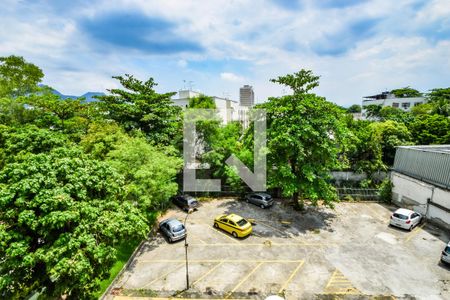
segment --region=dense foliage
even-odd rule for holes
[[[341,109],[323,98],[308,92],[318,85],[318,76],[314,76],[311,71],[302,70],[294,75],[282,76],[273,81],[286,85],[292,88],[294,94],[270,99],[258,107],[266,110],[268,120],[267,129],[268,144],[269,186],[281,188],[284,195],[292,196],[296,204],[300,198],[300,207],[302,207],[303,199],[310,199],[314,205],[320,200],[330,205],[336,198],[336,192],[329,182],[329,170],[339,168],[341,162],[338,158],[345,146],[347,131]]]
[[[171,102],[172,93],[157,93],[153,77],[143,82],[130,75],[116,76],[123,88],[109,90],[109,94],[98,98],[97,102],[87,103],[81,99],[62,99],[48,87],[39,85],[44,75],[38,67],[17,56],[0,57],[0,298],[22,299],[35,294],[42,298],[90,299],[97,293],[100,281],[107,278],[120,250],[136,244],[150,232],[156,213],[167,206],[169,200],[180,188],[177,182],[182,166],[181,152],[183,111]],[[322,203],[332,206],[337,196],[330,179],[330,170],[348,170],[371,173],[388,169],[392,165],[396,146],[411,144],[433,144],[450,143],[450,88],[430,90],[427,103],[414,107],[411,113],[394,108],[368,107],[369,114],[377,120],[369,121],[354,120],[350,114],[360,112],[359,104],[345,110],[310,91],[319,85],[318,77],[309,69],[270,80],[293,89],[293,94],[272,98],[257,107],[267,111],[268,186],[290,196],[301,209],[306,199],[315,206]],[[253,125],[245,129],[239,121],[223,124],[218,114],[216,119],[197,122],[198,151],[196,158],[210,168],[198,172],[199,177],[218,178],[231,189],[242,191],[245,187],[234,168],[224,163],[233,153],[251,170],[253,165]],[[202,95],[189,100],[188,109],[217,109],[213,98]],[[408,87],[391,91],[400,97],[417,96],[417,91]],[[390,183],[383,183],[385,194],[389,193]]]
[[[176,175],[182,167],[178,152],[171,144],[179,134],[181,115],[179,109],[170,104],[170,94],[158,94],[152,89],[155,84],[152,79],[142,83],[131,76],[117,77],[127,90],[112,90],[111,94],[94,103],[86,103],[81,99],[61,99],[47,87],[38,85],[43,75],[39,68],[18,57],[0,58],[0,294],[2,298],[26,298],[36,293],[43,298],[89,299],[97,292],[100,281],[109,277],[110,268],[115,262],[118,249],[128,244],[137,245],[148,233],[154,221],[154,213],[166,205],[169,198],[177,192]]]

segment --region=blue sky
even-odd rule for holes
[[[97,1],[20,1],[4,0],[0,16],[0,56],[19,55],[40,66],[46,75],[43,82],[67,94],[82,94],[88,91],[101,91],[118,86],[112,75],[133,74],[142,79],[153,77],[159,84],[157,89],[161,92],[176,91],[188,86],[207,94],[238,98],[239,87],[245,84],[253,85],[258,103],[270,97],[288,93],[283,87],[270,83],[269,79],[306,68],[321,76],[321,85],[315,92],[343,106],[360,102],[362,96],[400,87],[411,86],[425,92],[433,87],[450,87],[450,6],[447,0],[376,0],[372,1],[342,0],[233,0],[197,1],[179,0],[153,1],[149,0]]]

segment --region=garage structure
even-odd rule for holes
[[[392,197],[393,202],[397,205],[411,209],[424,215],[428,221],[432,222],[439,226],[450,229],[450,145],[437,145],[435,146],[402,146],[397,148],[393,170],[391,174],[391,180],[393,184]]]

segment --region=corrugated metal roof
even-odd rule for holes
[[[402,146],[397,148],[393,169],[398,172],[426,182],[450,189],[450,145],[438,145],[434,146]]]

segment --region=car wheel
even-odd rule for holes
[[[263,210],[265,207],[262,203],[260,206]]]
[[[414,225],[411,225],[409,229],[409,231],[412,231],[414,227]]]
[[[169,244],[170,243],[174,242],[173,241],[171,237],[168,237]]]
[[[233,231],[232,233],[233,237],[238,238],[238,237],[237,233]]]
[[[214,226],[215,228],[219,228],[218,222],[217,224],[215,221]]]

